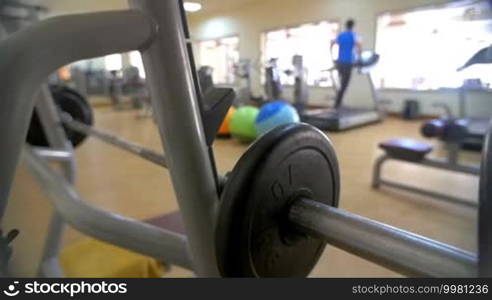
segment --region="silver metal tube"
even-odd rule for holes
[[[480,166],[476,165],[456,164],[450,163],[448,161],[432,158],[428,158],[418,162],[418,163],[427,166],[446,170],[450,171],[463,173],[471,175],[479,175],[480,173]]]
[[[451,164],[446,160],[434,158],[426,158],[417,162],[409,161],[389,156],[390,155],[381,155],[376,162],[375,168],[380,168],[383,163],[388,160],[392,160],[410,163],[417,164],[425,166],[454,172],[458,172],[467,174],[472,175],[480,175],[480,166],[471,164]]]
[[[62,161],[62,166],[65,177],[71,184],[75,183],[76,177],[76,167],[75,160],[73,156],[73,147],[70,141],[67,140],[66,134],[61,124],[59,113],[49,88],[47,84],[43,84],[40,89],[35,109],[36,109],[50,148],[63,149],[71,154],[69,159]],[[54,153],[47,153],[46,150],[44,154],[56,154]]]
[[[374,105],[374,110],[376,110],[379,114],[380,118],[384,117],[383,116],[383,111],[382,113],[380,98],[376,88],[374,82],[372,75],[373,74],[369,71],[366,75],[367,77],[371,93],[371,97],[373,101]]]
[[[45,149],[40,152],[46,158],[60,162],[63,173],[67,182],[73,185],[76,179],[76,166],[73,147],[70,141],[68,141],[65,131],[61,124],[57,108],[50,90],[47,84],[43,84],[40,89],[35,109],[41,122],[42,127],[50,147],[57,149],[63,149],[64,151],[51,150]],[[61,277],[63,272],[58,259],[62,245],[62,238],[66,225],[59,213],[54,209],[51,219],[46,237],[41,261],[38,267],[38,275],[46,277]]]
[[[157,25],[157,34],[151,45],[142,52],[154,112],[161,136],[174,188],[188,237],[195,271],[198,276],[205,277],[212,277],[219,276],[215,255],[214,236],[213,226],[218,202],[214,168],[209,155],[196,92],[193,80],[191,64],[186,41],[181,12],[180,1],[176,0],[157,1],[153,0],[129,0],[130,6],[140,10],[149,15]]]
[[[141,13],[137,11],[118,11],[55,17],[40,22],[12,35],[0,43],[0,81],[2,85],[0,92],[0,140],[3,144],[0,148],[0,218],[3,216],[15,171],[26,136],[34,103],[33,97],[44,79],[57,68],[77,60],[140,49],[150,42],[155,31],[153,23]]]
[[[29,151],[24,151],[24,158],[38,180],[52,197],[50,198],[57,211],[64,220],[78,230],[92,237],[166,262],[187,268],[191,268],[191,263],[188,251],[186,236],[173,232],[96,208],[83,201],[66,180],[54,172],[45,161]]]
[[[414,193],[434,198],[439,200],[443,200],[452,203],[467,206],[473,208],[477,208],[479,203],[474,201],[445,194],[426,190],[412,186],[407,185],[388,180],[380,179],[378,182],[379,185],[383,185],[394,188]]]
[[[102,141],[139,156],[147,160],[163,167],[167,168],[166,159],[164,155],[150,149],[147,149],[135,143],[130,142],[118,137],[111,134],[84,124],[72,119],[69,115],[65,114],[62,117],[62,122],[73,130],[84,133],[85,134],[97,138]]]
[[[323,237],[329,243],[344,250],[400,273],[411,276],[446,277],[477,277],[477,257],[472,253],[378,222],[329,206],[311,200],[301,199],[293,204],[289,214],[290,221],[311,233]]]
[[[72,153],[68,151],[64,150],[60,150],[47,148],[37,147],[33,147],[33,151],[36,155],[44,158],[50,161],[56,161],[60,162],[67,161],[71,159],[72,159]]]
[[[59,263],[59,259],[56,255],[56,257],[52,257],[47,259],[42,260],[42,261],[38,269],[38,275],[39,277],[52,278],[63,278],[64,276],[62,268],[61,268]]]
[[[377,189],[380,187],[381,175],[381,170],[383,165],[385,161],[389,159],[389,156],[385,155],[381,155],[375,162],[374,168],[373,170],[373,174],[372,187],[376,189]]]
[[[401,160],[387,155],[381,155],[376,161],[374,166],[373,175],[372,187],[377,189],[382,185],[415,193],[441,200],[447,201],[451,203],[458,204],[475,208],[478,206],[478,203],[471,200],[456,197],[442,193],[427,190],[393,181],[387,180],[381,178],[381,169],[385,162],[389,160],[393,160],[406,162],[410,161]],[[462,172],[471,175],[478,175],[480,168],[481,167],[469,165],[453,165],[448,162],[435,159],[425,159],[417,162],[409,162],[413,163],[425,166],[457,172]]]
[[[62,246],[62,242],[63,234],[67,226],[63,218],[60,213],[54,210],[51,217],[48,229],[46,236],[45,241],[43,252],[38,268],[38,276],[50,278],[59,278],[63,277],[63,270],[59,262],[59,257]]]

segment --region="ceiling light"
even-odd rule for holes
[[[185,11],[190,12],[196,12],[202,9],[202,5],[200,3],[194,2],[184,2],[184,7]]]

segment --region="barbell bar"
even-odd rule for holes
[[[289,212],[289,220],[299,228],[301,232],[305,232],[319,236],[326,240],[331,245],[397,272],[408,276],[427,277],[477,277],[477,258],[474,254],[428,238],[379,222],[312,200],[303,198],[293,202]]]
[[[127,141],[111,134],[87,125],[77,121],[73,119],[70,115],[66,113],[62,113],[61,116],[62,122],[71,129],[85,134],[96,138],[102,141],[134,154],[146,160],[163,167],[168,168],[165,156],[155,151],[141,146],[135,143]]]

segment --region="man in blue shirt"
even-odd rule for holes
[[[341,107],[344,95],[350,81],[353,66],[356,60],[356,58],[362,50],[362,47],[355,32],[353,30],[355,24],[354,20],[351,19],[346,22],[346,30],[340,33],[335,40],[331,42],[331,50],[336,43],[338,46],[338,57],[335,64],[340,80],[340,85],[336,96],[335,107],[337,109]]]

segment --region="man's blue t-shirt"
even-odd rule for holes
[[[336,41],[339,47],[338,59],[337,62],[342,63],[353,63],[355,59],[354,56],[354,49],[356,41],[356,34],[352,31],[345,31],[341,33],[337,37]]]

